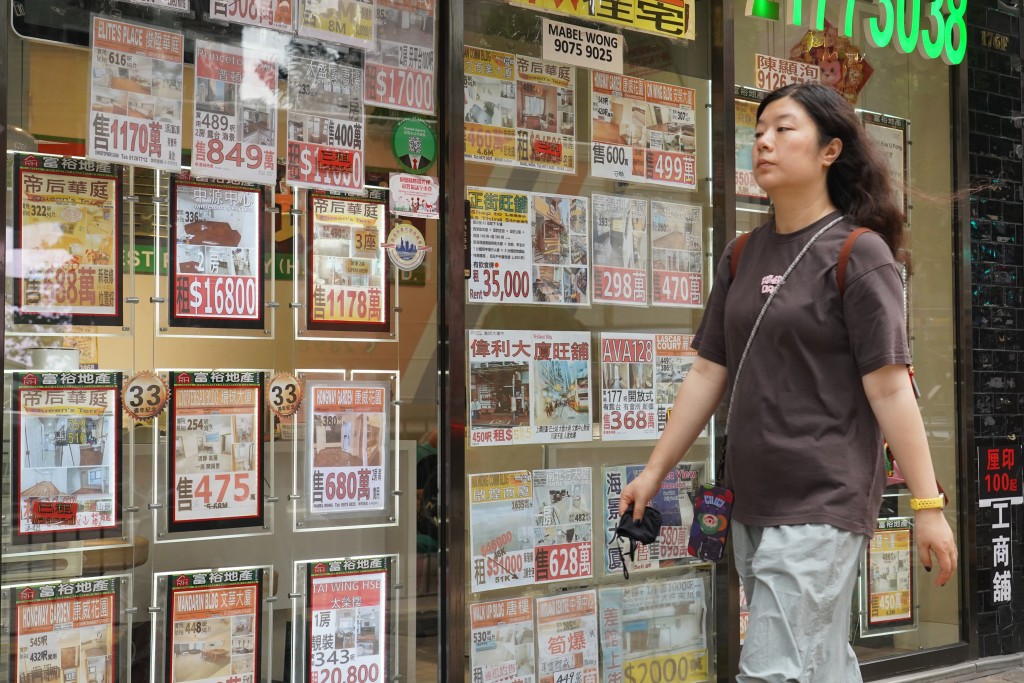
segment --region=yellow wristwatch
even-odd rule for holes
[[[944,508],[945,502],[945,497],[941,495],[937,497],[921,499],[915,498],[910,498],[910,508],[915,511],[925,509]]]

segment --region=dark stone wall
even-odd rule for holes
[[[967,14],[968,37],[969,127],[971,194],[971,236],[975,443],[979,474],[984,472],[988,448],[1006,449],[1024,441],[1024,305],[1021,286],[1024,281],[1024,187],[1022,175],[1024,152],[1020,33],[1022,0],[971,0]],[[979,614],[977,623],[981,657],[1024,652],[1024,506],[1016,505],[1001,512],[1002,519],[1010,521],[1010,529],[993,528],[1000,520],[1000,512],[989,507],[979,508],[976,522]],[[997,576],[1006,570],[994,566],[993,538],[1010,536],[1012,601],[1007,604],[995,588]]]

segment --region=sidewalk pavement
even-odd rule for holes
[[[1012,655],[980,659],[936,670],[905,675],[881,680],[877,683],[957,683],[970,681],[977,683],[1024,683],[1024,653]]]

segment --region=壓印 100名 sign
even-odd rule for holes
[[[179,170],[181,162],[183,68],[184,38],[182,33],[118,21],[94,14],[92,26],[92,54],[90,74],[90,106],[87,129],[87,156],[92,159],[136,165],[172,172]]]
[[[168,441],[170,501],[169,526],[171,532],[193,530],[261,526],[263,522],[263,463],[264,373],[255,371],[172,371],[170,375],[172,394]]]
[[[175,237],[171,244],[169,291],[173,293],[169,320],[174,325],[244,328],[262,328],[264,315],[262,219],[264,215],[261,190],[253,186],[195,182],[185,177],[172,183],[172,213],[175,218]]]
[[[311,329],[334,330],[382,330],[388,326],[388,289],[384,244],[386,221],[386,197],[382,189],[369,189],[364,199],[310,191],[307,239],[309,258],[307,265],[307,326]]]

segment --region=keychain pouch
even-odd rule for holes
[[[724,487],[701,484],[695,492],[694,518],[690,533],[688,548],[689,554],[707,561],[718,562],[724,555],[726,542],[731,522],[731,515],[733,504],[733,491]]]
[[[654,508],[649,506],[645,508],[640,521],[633,521],[634,506],[630,505],[620,519],[619,523],[614,532],[614,540],[618,545],[621,557],[624,577],[628,580],[629,574],[626,565],[626,555],[634,562],[636,550],[639,545],[648,545],[655,542],[659,536],[662,524],[661,514]],[[626,538],[629,542],[629,553],[623,551],[621,540]]]

